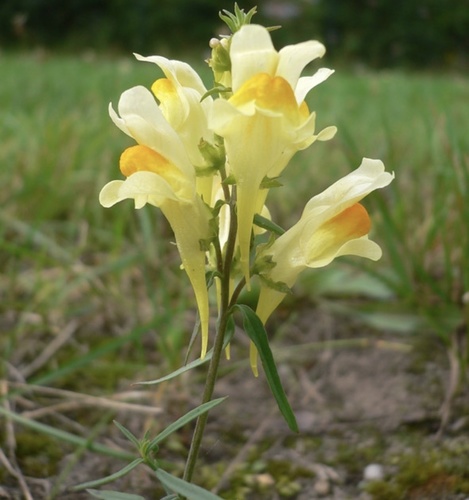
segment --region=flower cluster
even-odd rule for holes
[[[390,183],[393,177],[378,160],[364,159],[361,166],[309,201],[299,221],[282,235],[257,244],[255,236],[269,225],[255,224],[256,218],[268,222],[269,213],[265,205],[269,191],[297,151],[303,150],[316,141],[327,141],[335,135],[336,128],[332,126],[316,132],[315,113],[309,110],[304,97],[334,72],[323,67],[310,76],[300,76],[307,64],[325,54],[325,47],[317,41],[309,41],[275,50],[268,30],[260,25],[242,23],[230,37],[211,40],[212,56],[209,62],[214,74],[214,89],[208,90],[195,70],[185,63],[157,56],[136,58],[158,65],[165,75],[148,89],[138,86],[124,92],[119,100],[117,112],[110,106],[110,117],[120,129],[137,143],[123,152],[120,161],[120,170],[125,179],[110,181],[100,192],[100,203],[107,208],[124,199],[134,199],[136,209],[150,204],[160,208],[172,228],[183,265],[194,290],[201,322],[202,357],[208,349],[209,299],[206,280],[206,272],[211,270],[215,281],[231,240],[231,291],[239,281],[248,285],[258,274],[261,285],[257,314],[264,323],[284,297],[287,288],[293,286],[300,272],[308,267],[323,267],[340,255],[356,255],[376,260],[382,255],[379,246],[368,239],[370,219],[366,210],[359,202],[367,194]]]

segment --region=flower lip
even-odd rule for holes
[[[131,137],[140,145],[145,145],[153,150],[157,151],[171,163],[183,171],[187,178],[195,177],[194,171],[181,138],[165,118],[152,93],[144,87],[138,86],[123,92],[119,100],[118,115],[110,105],[109,109],[111,118],[122,131]]]
[[[135,53],[134,55],[138,61],[149,62],[155,64],[160,67],[166,77],[174,83],[177,82],[182,86],[191,88],[197,91],[200,95],[204,95],[207,89],[205,87],[202,80],[195,70],[187,63],[181,61],[168,59],[162,56],[152,56],[146,57]]]
[[[127,177],[138,171],[149,171],[163,176],[168,170],[176,168],[170,162],[157,152],[143,145],[136,145],[126,149],[121,155],[119,164],[122,174]]]
[[[369,232],[371,228],[371,221],[368,213],[361,203],[355,203],[342,211],[338,214],[327,220],[314,230],[309,229],[307,223],[304,232],[306,237],[302,236],[299,241],[299,245],[304,258],[304,265],[311,267],[322,267],[323,263],[329,263],[340,251],[340,249],[348,242],[366,236]],[[315,225],[314,218],[311,223]]]
[[[266,111],[270,114],[281,116],[283,115],[293,122],[298,122],[302,116],[306,118],[309,116],[302,107],[300,114],[300,111],[292,89],[288,82],[283,78],[278,76],[273,77],[266,73],[260,73],[255,75],[245,82],[229,100],[230,103],[237,108],[246,109],[246,106],[249,114],[254,113],[253,106],[260,111]]]
[[[234,93],[248,80],[257,73],[267,73],[273,76],[279,76],[285,79],[293,89],[296,89],[301,73],[308,64],[315,59],[324,55],[325,51],[324,45],[317,41],[312,40],[284,47],[278,53],[274,47],[268,30],[263,26],[253,24],[244,26],[233,35],[230,51],[230,56],[232,64],[232,86]],[[318,78],[310,85],[308,90],[330,75],[331,70],[327,70],[320,75],[324,79]]]
[[[155,181],[150,182],[149,186],[151,195],[151,187],[155,182],[159,184],[163,181],[174,193],[174,195],[182,200],[189,199],[193,197],[195,187],[193,182],[184,175],[178,168],[159,153],[144,145],[136,145],[128,148],[123,152],[120,158],[120,171],[128,178],[126,182],[128,186],[132,185],[136,186],[142,184],[135,178],[130,183],[130,178],[138,175],[142,180],[146,177],[151,180],[151,177],[146,174],[151,174],[155,175]],[[142,192],[142,186],[137,190]],[[156,177],[162,179],[157,181]]]

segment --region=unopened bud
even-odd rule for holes
[[[212,144],[202,139],[199,145],[199,149],[208,167],[218,170],[219,168],[223,166],[226,160],[225,151],[223,145]]]
[[[220,44],[220,40],[216,38],[211,38],[209,42],[209,47],[213,49],[219,46]]]

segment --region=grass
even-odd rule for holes
[[[155,378],[180,366],[194,319],[192,294],[179,267],[178,256],[167,242],[172,238],[163,217],[154,209],[134,211],[129,201],[106,211],[96,201],[101,186],[118,175],[118,156],[131,141],[113,126],[107,114],[108,102],[117,103],[121,91],[138,84],[149,86],[158,74],[155,67],[128,59],[54,57],[42,54],[1,54],[0,61],[2,80],[0,87],[0,178],[3,188],[0,193],[0,352],[4,353],[0,378],[11,382],[2,386],[4,415],[51,407],[43,423],[75,433],[85,448],[87,436],[102,432],[100,416],[80,411],[73,419],[53,408],[58,398],[25,389],[29,384],[111,397],[130,381]],[[306,201],[333,181],[359,165],[362,156],[381,159],[397,176],[391,188],[367,201],[374,223],[373,237],[383,246],[384,260],[371,266],[339,266],[307,276],[298,288],[302,295],[343,296],[343,288],[335,283],[347,281],[348,295],[387,298],[387,303],[364,301],[353,305],[354,313],[378,326],[403,325],[402,331],[437,337],[458,360],[459,370],[468,357],[454,347],[455,337],[467,336],[467,309],[462,298],[469,289],[469,217],[467,199],[469,180],[469,117],[463,105],[469,98],[468,79],[460,75],[407,74],[396,72],[343,74],[339,71],[310,95],[310,108],[318,111],[318,127],[336,124],[340,129],[334,141],[315,144],[311,149],[298,155],[284,175],[284,189],[271,193],[272,212],[285,227],[297,218]],[[0,436],[8,449],[11,420],[7,419]],[[30,471],[26,460],[24,473],[39,476],[38,459]],[[136,393],[135,411],[148,393]],[[30,437],[22,431],[20,453]],[[331,303],[346,309],[351,301]]]

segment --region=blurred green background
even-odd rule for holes
[[[462,68],[467,66],[467,48],[469,44],[469,8],[465,0],[338,0],[301,0],[297,1],[267,0],[252,1],[244,0],[239,2],[240,7],[248,10],[257,4],[259,10],[254,22],[267,25],[282,25],[284,29],[274,36],[280,44],[312,38],[321,40],[328,48],[328,57],[335,62],[353,60],[374,67],[393,67],[397,66]],[[69,0],[2,0],[0,7],[0,42],[2,47],[28,48],[45,47],[63,50],[90,49],[173,54],[190,49],[198,54],[206,46],[208,34],[217,35],[223,28],[216,14],[221,9],[233,10],[233,2],[209,0]]]

